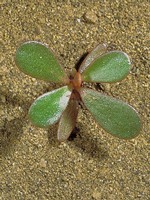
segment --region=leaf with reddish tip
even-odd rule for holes
[[[132,107],[125,103],[121,101],[105,95],[93,90],[81,88],[81,97],[84,103],[87,108],[95,118],[96,120],[101,126],[103,128],[114,136],[124,139],[129,139],[133,138],[139,134],[141,128],[141,124],[140,119],[137,113]]]
[[[64,70],[60,65],[54,55],[52,51],[46,46],[41,43],[34,41],[28,41],[30,42],[23,43],[18,49],[16,53],[16,63],[19,69],[24,72],[24,73],[33,77],[36,78],[47,81],[51,81],[57,83],[66,83],[68,82],[68,78]]]
[[[94,60],[92,64],[91,64],[83,71],[82,76],[82,80],[88,82],[116,82],[121,80],[125,78],[128,74],[130,70],[131,65],[128,55],[120,51],[113,51],[108,53],[107,53]]]
[[[86,57],[82,63],[79,69],[79,72],[82,73],[92,62],[103,54],[106,53],[106,45],[104,44],[100,44],[96,46]]]
[[[53,124],[57,122],[61,116],[63,112],[66,108],[68,104],[68,102],[70,98],[71,92],[67,86],[65,86],[60,88],[44,94],[35,100],[35,101],[31,106],[29,110],[29,117],[32,123],[37,126],[40,127],[46,127]]]
[[[78,114],[78,102],[76,100],[72,99],[70,99],[70,100],[67,107],[63,113],[60,119],[58,131],[58,139],[59,141],[63,141],[67,140],[74,128],[75,128],[77,116]]]

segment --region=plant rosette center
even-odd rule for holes
[[[82,78],[80,72],[76,72],[73,78],[71,77],[70,76],[70,81],[68,85],[69,87],[72,91],[72,93],[71,98],[77,100],[77,101],[81,101],[80,92],[80,91],[82,84]]]
[[[75,78],[70,78],[69,87],[74,90],[79,91],[81,87],[82,83],[82,78],[80,72],[76,72],[75,76],[73,77]]]

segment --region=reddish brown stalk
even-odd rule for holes
[[[78,72],[77,71],[73,79],[71,80],[70,81],[70,85],[74,90],[79,91],[79,90],[81,87],[82,81],[81,76],[82,75]]]
[[[78,101],[82,100],[81,99],[79,92],[80,89],[82,84],[82,80],[80,72],[76,72],[76,73],[73,79],[70,79],[70,81],[69,85],[73,90],[71,97],[72,99],[76,99]]]

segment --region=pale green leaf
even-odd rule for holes
[[[121,101],[105,95],[93,90],[83,88],[82,90],[81,88],[81,96],[84,103],[87,108],[91,113],[102,128],[106,129],[105,130],[113,135],[123,139],[127,139],[134,138],[139,132],[141,128],[141,124],[140,119],[137,113],[132,107],[125,103]]]
[[[125,78],[129,72],[130,70],[131,64],[129,58],[125,53],[118,51],[112,51],[101,56],[95,60],[94,60],[92,64],[91,64],[83,71],[82,76],[82,80],[86,82],[116,82],[121,80]]]
[[[67,86],[65,86],[60,88],[44,94],[35,100],[35,101],[31,106],[29,112],[29,117],[32,123],[37,126],[40,127],[46,127],[53,124],[57,122],[65,109],[67,107],[71,92]]]
[[[25,73],[35,78],[41,79],[47,81],[51,81],[57,83],[66,83],[68,82],[68,78],[64,70],[60,65],[54,55],[52,51],[46,46],[41,43],[34,41],[31,41],[24,43],[17,49],[16,56],[16,63],[19,69]]]

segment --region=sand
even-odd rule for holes
[[[148,191],[149,169],[148,160],[150,125],[150,87],[149,83],[150,77],[150,72],[148,62],[148,31],[149,14],[148,9],[149,5],[148,0],[125,0],[121,1],[115,0],[98,1],[74,0],[57,1],[39,0],[26,1],[22,0],[1,0],[0,7],[0,12],[1,16],[0,21],[1,28],[0,33],[0,154],[0,200],[7,200],[83,200],[148,200]],[[47,129],[41,129],[33,126],[27,116],[28,110],[33,101],[40,95],[46,92],[60,87],[60,85],[37,80],[26,75],[19,71],[15,64],[14,58],[16,49],[23,41],[35,40],[42,42],[48,45],[56,54],[60,62],[68,73],[73,68],[82,56],[99,43],[103,43],[107,44],[109,50],[121,50],[127,53],[130,57],[132,61],[132,68],[130,74],[122,82],[111,84],[91,84],[87,86],[101,92],[101,88],[107,94],[129,103],[137,109],[141,117],[143,125],[140,135],[136,138],[131,140],[122,140],[115,138],[100,128],[86,109],[80,110],[76,127],[76,131],[68,141],[61,143],[57,142],[57,124]]]

